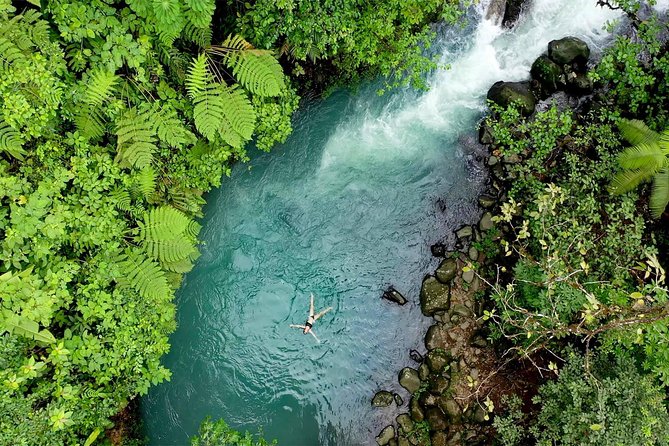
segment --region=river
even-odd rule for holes
[[[178,328],[171,338],[172,349],[163,362],[173,372],[171,381],[152,388],[141,404],[145,429],[152,445],[186,445],[205,416],[223,417],[232,427],[254,431],[261,425],[266,437],[279,439],[279,445],[371,445],[380,427],[392,421],[402,408],[372,409],[370,399],[379,388],[399,392],[407,406],[409,395],[396,384],[398,370],[415,364],[409,357],[409,349],[424,350],[422,337],[431,320],[422,317],[417,298],[422,277],[436,266],[429,247],[463,223],[473,221],[480,213],[475,202],[486,180],[473,143],[476,123],[485,111],[485,92],[494,81],[527,79],[530,65],[551,40],[573,34],[587,40],[595,54],[608,37],[602,26],[616,14],[596,7],[594,0],[535,0],[512,32],[480,18],[484,6],[470,10],[468,27],[455,30],[440,29],[435,47],[452,68],[430,75],[428,92],[401,90],[378,97],[379,84],[372,83],[353,91],[342,90],[321,101],[306,104],[295,117],[293,136],[269,154],[254,152],[250,163],[236,166],[230,178],[208,196],[203,223],[201,257],[177,294]],[[288,325],[304,323],[313,291],[317,310],[331,305],[334,309],[313,327],[321,343]],[[380,298],[383,290],[392,284],[410,300],[403,308]]]

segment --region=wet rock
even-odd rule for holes
[[[429,316],[433,315],[435,312],[448,310],[450,306],[450,291],[449,286],[442,283],[433,276],[428,276],[423,282],[420,294],[421,309],[424,315]]]
[[[583,95],[592,93],[594,89],[594,85],[592,80],[588,77],[586,73],[572,73],[567,74],[567,88],[569,92],[579,95]]]
[[[426,363],[430,370],[431,370],[435,373],[441,373],[450,360],[449,355],[445,351],[437,349],[435,350],[429,351],[426,357]]]
[[[466,225],[464,226],[463,226],[455,232],[457,238],[462,239],[469,237],[473,234],[472,226]]]
[[[411,419],[416,422],[420,422],[425,419],[425,415],[421,407],[417,398],[412,398],[410,402],[410,411]]]
[[[508,82],[498,81],[490,88],[487,94],[487,99],[505,108],[512,103],[518,103],[522,113],[527,116],[531,115],[534,111],[536,104],[536,99],[530,90],[529,86],[529,82]]]
[[[485,145],[493,144],[494,140],[492,130],[492,129],[487,123],[483,122],[479,127],[479,143]]]
[[[456,431],[449,439],[448,446],[461,446],[462,444],[462,436],[460,431]]]
[[[403,401],[403,400],[399,394],[395,393],[394,395],[394,399],[395,403],[399,406],[402,406],[404,402]]]
[[[401,386],[405,388],[408,392],[413,394],[415,392],[420,388],[421,382],[417,370],[412,368],[406,367],[400,371],[398,379]]]
[[[397,416],[396,419],[397,424],[402,431],[406,433],[412,431],[414,427],[414,423],[411,419],[410,415],[406,414],[408,413],[404,413]]]
[[[394,399],[392,393],[382,390],[375,394],[373,398],[371,403],[373,407],[387,407],[391,405]]]
[[[401,436],[399,437],[398,438],[398,446],[410,446],[411,443],[409,441],[406,437]]]
[[[507,154],[503,156],[503,162],[506,164],[517,164],[521,162],[521,159],[519,155],[515,153],[510,153],[512,154]]]
[[[449,389],[450,385],[450,379],[444,376],[439,376],[435,378],[430,382],[430,391],[438,395],[442,395]]]
[[[388,446],[398,446],[398,441],[394,438],[393,438],[388,442]]]
[[[562,68],[546,55],[542,55],[533,62],[530,73],[533,79],[537,80],[541,88],[541,91],[547,96],[558,90],[561,82],[560,78],[563,73]]]
[[[487,163],[490,167],[497,165],[499,161],[499,158],[493,155],[489,157]]]
[[[484,423],[489,420],[486,419],[487,413],[481,406],[477,405],[475,410],[474,411],[472,416],[472,420],[477,423],[483,424]]]
[[[449,343],[448,338],[448,329],[441,324],[435,324],[429,327],[425,337],[425,345],[428,351],[433,350],[438,348],[445,349]]]
[[[482,217],[479,223],[479,228],[480,226],[481,231],[487,231],[493,228],[494,224],[492,220],[492,215],[490,212],[486,212]]]
[[[379,446],[383,446],[388,445],[391,439],[395,438],[395,428],[391,425],[387,425],[376,438],[376,441]]]
[[[454,399],[450,398],[446,398],[442,397],[439,402],[439,406],[443,411],[452,423],[459,423],[461,419],[462,414],[462,410],[458,404]]]
[[[474,271],[470,269],[462,273],[462,278],[465,282],[469,284],[470,283],[474,280],[475,276]]]
[[[434,431],[443,430],[447,429],[448,423],[445,415],[440,408],[436,407],[431,407],[426,410],[425,414],[425,418],[428,423],[430,427],[430,431]]]
[[[455,277],[457,273],[457,263],[455,259],[449,258],[441,262],[435,273],[437,279],[444,284],[449,284]]]
[[[496,203],[496,198],[492,196],[485,194],[484,194],[479,197],[478,201],[480,206],[484,208],[492,208]]]
[[[392,286],[391,286],[383,293],[382,297],[385,299],[398,304],[403,305],[407,303],[407,299],[399,292]]]
[[[437,243],[430,246],[432,256],[437,257],[444,257],[447,251],[445,245],[441,243]]]
[[[468,255],[470,260],[475,261],[477,261],[479,256],[479,252],[477,248],[473,246],[471,246],[468,251]]]
[[[548,55],[553,61],[559,65],[564,65],[576,63],[582,66],[586,64],[590,54],[590,50],[587,44],[583,40],[571,36],[549,42],[548,49]]]
[[[511,28],[515,25],[522,11],[523,6],[526,0],[507,0],[505,7],[504,18],[503,16],[502,24],[504,27]]]
[[[437,405],[438,401],[437,396],[433,394],[427,392],[423,392],[419,397],[419,401],[420,405],[424,408],[433,407]]]
[[[489,4],[486,13],[486,19],[490,21],[496,25],[501,25],[505,14],[507,0],[492,0]]]
[[[478,334],[473,336],[470,342],[471,345],[476,347],[483,348],[487,347],[487,341],[482,335]]]
[[[410,349],[409,355],[412,360],[416,362],[423,362],[423,357],[417,350],[413,349],[411,351]]]
[[[448,446],[448,437],[445,431],[436,431],[438,432],[434,432],[431,436],[431,446]]]
[[[418,369],[418,371],[419,377],[421,381],[426,381],[429,379],[430,375],[430,370],[427,364],[423,363],[423,365],[422,363]]]

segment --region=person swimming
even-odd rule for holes
[[[310,308],[309,315],[304,325],[300,325],[292,324],[289,326],[292,328],[298,328],[303,329],[303,334],[311,333],[318,342],[320,342],[313,331],[312,327],[315,322],[324,315],[328,312],[333,309],[333,307],[329,307],[315,315],[314,302],[314,298],[313,293],[310,293]]]

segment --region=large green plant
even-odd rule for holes
[[[652,179],[653,183],[649,205],[653,217],[658,218],[662,215],[669,201],[669,130],[659,133],[648,128],[642,121],[621,119],[618,126],[625,140],[633,145],[622,151],[618,157],[618,162],[621,169],[615,176],[612,181],[610,189],[615,194],[621,194],[634,189],[644,182]]]

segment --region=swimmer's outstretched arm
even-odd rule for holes
[[[310,309],[309,316],[312,317],[314,316],[314,298],[313,293],[310,293]]]
[[[314,320],[317,320],[328,312],[334,308],[332,307],[328,307],[328,308],[322,311],[316,315],[314,316]]]
[[[290,324],[291,329],[292,328],[297,328],[304,329],[307,327],[303,325],[300,325]]]

